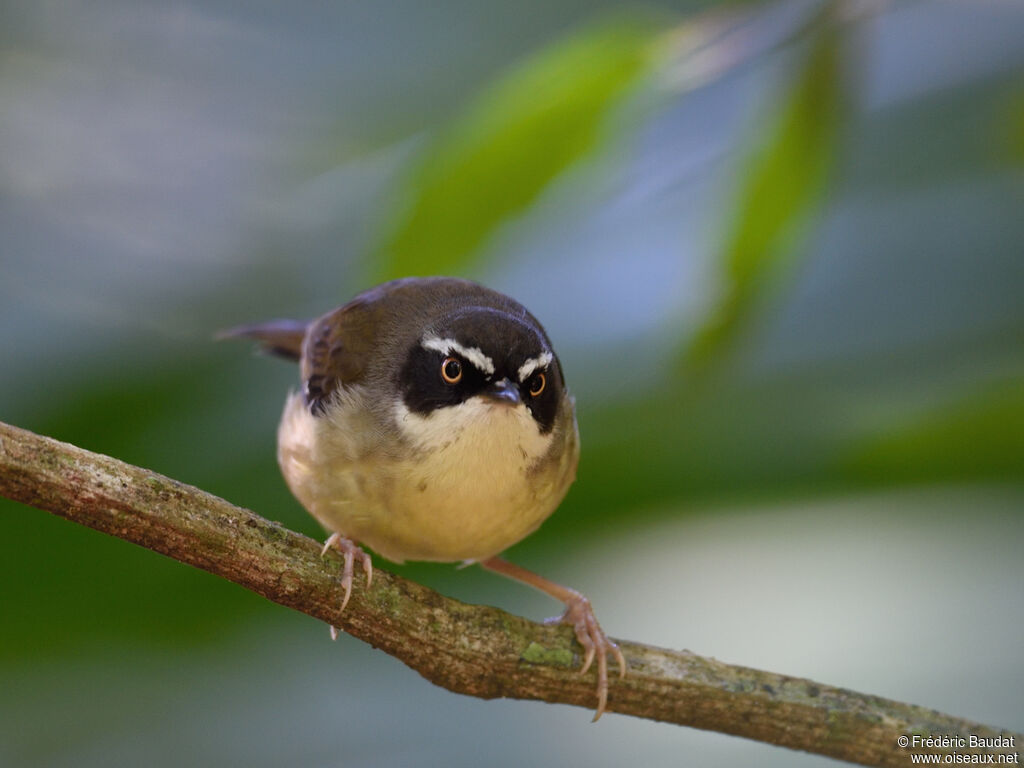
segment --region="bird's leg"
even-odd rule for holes
[[[618,646],[605,635],[596,618],[589,600],[577,591],[552,582],[536,574],[499,557],[493,557],[479,562],[483,568],[496,572],[529,585],[564,603],[567,610],[554,621],[573,625],[577,639],[585,652],[581,673],[585,673],[596,658],[598,677],[598,705],[593,721],[598,720],[605,711],[608,691],[607,658],[609,652],[614,656],[619,666],[620,676],[625,676],[626,668],[625,660]]]
[[[343,557],[343,573],[341,584],[345,591],[341,607],[342,612],[346,607],[351,595],[353,581],[354,563],[358,559],[367,577],[367,588],[371,587],[373,572],[371,558],[354,541],[336,532],[331,534],[325,543],[320,556],[325,556],[329,549],[336,549]],[[332,640],[336,640],[338,635],[338,629],[332,625],[330,628]]]

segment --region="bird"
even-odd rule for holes
[[[609,655],[625,677],[627,664],[619,647],[604,632],[584,594],[544,578],[501,557],[502,552],[536,530],[561,503],[576,475],[580,446],[574,400],[566,387],[561,364],[543,327],[523,305],[508,296],[471,281],[448,277],[411,277],[389,281],[360,293],[347,303],[311,321],[279,320],[227,329],[219,337],[255,339],[260,350],[299,363],[301,388],[288,394],[277,432],[277,459],[286,484],[300,503],[329,533],[322,554],[334,548],[343,559],[341,611],[349,603],[357,563],[365,574],[367,590],[372,586],[373,562],[361,544],[396,564],[409,560],[475,564],[536,588],[566,605],[558,621],[571,625],[583,650],[582,675],[597,661],[597,721],[607,708]]]

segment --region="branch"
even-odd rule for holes
[[[401,660],[429,680],[452,691],[484,698],[511,697],[594,707],[592,675],[579,675],[580,650],[569,627],[540,625],[490,607],[466,605],[384,571],[376,570],[372,589],[356,588],[345,612],[339,612],[339,558],[320,556],[320,544],[205,492],[144,469],[0,423],[0,494],[140,545],[228,579],[271,600],[327,622]],[[868,765],[907,765],[910,753],[1014,754],[1023,737],[915,706],[795,678],[731,665],[690,653],[619,641],[630,668],[625,678],[612,677],[608,706],[610,711],[726,733]],[[898,746],[898,738],[942,734],[1010,739],[1004,748]]]

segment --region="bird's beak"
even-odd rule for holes
[[[521,403],[521,397],[518,387],[506,378],[504,378],[491,384],[480,393],[485,397],[496,402],[514,406]]]

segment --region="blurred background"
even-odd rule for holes
[[[517,297],[547,325],[575,393],[584,448],[578,481],[560,510],[509,557],[590,595],[609,634],[907,701],[1020,732],[1024,723],[1024,4],[1007,0],[947,2],[478,2],[302,4],[99,0],[0,4],[0,419],[165,473],[320,539],[324,534],[289,495],[275,466],[274,430],[294,368],[211,337],[219,328],[275,317],[314,317],[389,276],[441,273],[468,276]],[[0,500],[0,764],[5,766],[350,765],[832,765],[823,759],[725,736],[609,715],[593,727],[585,710],[530,702],[481,702],[437,689],[394,660],[227,582],[24,506]],[[476,569],[414,564],[395,569],[453,596],[541,619],[560,609],[544,596]]]

